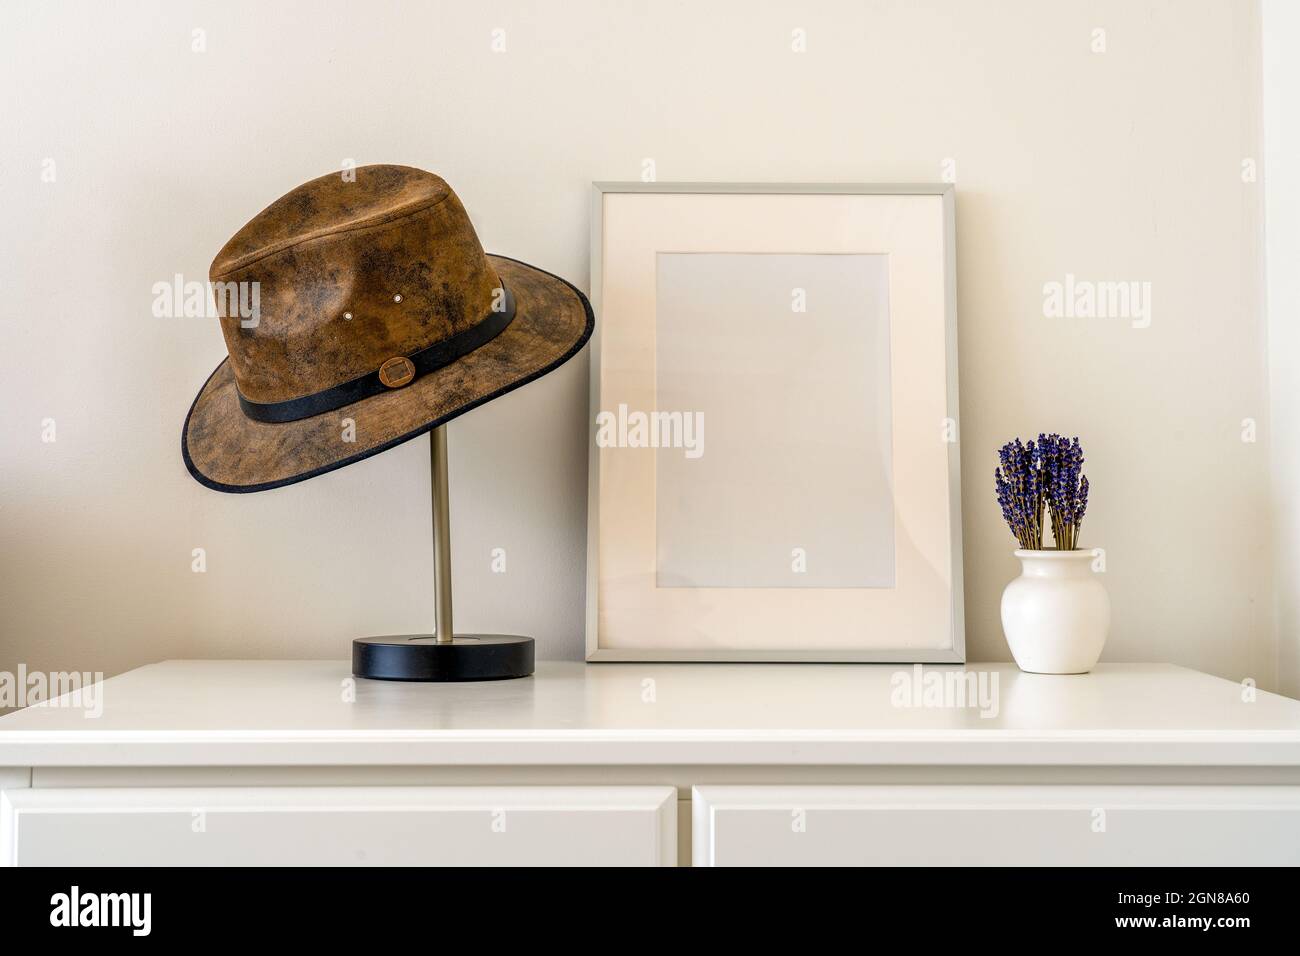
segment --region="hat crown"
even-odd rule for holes
[[[377,165],[322,176],[292,190],[251,219],[221,248],[210,269],[232,369],[240,394],[253,403],[277,403],[313,395],[378,371],[393,359],[412,355],[472,328],[493,310],[500,283],[456,194],[440,176],[407,166]]]

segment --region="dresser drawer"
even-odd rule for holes
[[[745,787],[701,786],[693,792],[693,861],[695,866],[942,865],[1292,865],[1300,863],[1300,787],[1266,786],[923,786]]]
[[[665,787],[236,787],[228,788],[11,789],[0,796],[0,861],[8,865],[525,865],[674,866],[676,859],[676,790]]]

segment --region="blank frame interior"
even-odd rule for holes
[[[658,253],[656,281],[656,409],[678,415],[689,425],[690,447],[659,447],[656,458],[656,583],[658,587],[794,588],[893,587],[895,573],[891,476],[887,258],[879,255]]]

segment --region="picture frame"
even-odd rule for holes
[[[952,184],[596,183],[591,192],[591,297],[597,316],[591,361],[586,648],[588,661],[720,661],[962,663],[965,659],[960,486],[954,194]],[[698,422],[699,448],[666,439],[690,439],[690,422]],[[789,286],[789,317],[775,298]],[[661,407],[669,395],[684,407]]]

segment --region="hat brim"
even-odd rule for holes
[[[214,371],[194,401],[182,430],[182,454],[191,475],[205,486],[226,493],[249,493],[277,488],[324,474],[392,448],[556,369],[579,351],[591,336],[595,318],[586,297],[565,280],[527,264],[501,256],[487,256],[516,301],[516,316],[508,327],[485,345],[443,368],[414,380],[411,384],[313,417],[280,424],[261,423],[248,418],[242,411],[228,358]],[[353,420],[345,431],[343,419]]]

